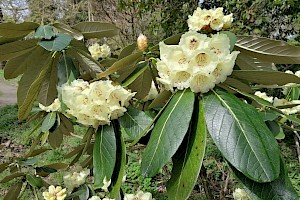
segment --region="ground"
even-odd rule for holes
[[[5,107],[3,106],[15,104],[17,103],[17,96],[16,98],[17,91],[17,87],[16,83],[4,80],[4,79],[0,77],[0,108]]]

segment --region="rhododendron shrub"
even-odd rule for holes
[[[278,132],[269,124],[293,129],[299,127],[298,110],[299,93],[295,92],[300,81],[297,73],[285,73],[274,70],[273,64],[300,64],[300,48],[288,45],[285,42],[250,36],[237,36],[229,31],[235,14],[224,15],[223,7],[209,10],[197,8],[187,21],[188,31],[168,38],[155,45],[150,45],[146,36],[141,34],[136,43],[124,48],[118,55],[105,44],[95,43],[87,47],[87,40],[118,36],[118,28],[112,24],[97,22],[84,22],[71,26],[60,24],[39,25],[28,21],[20,24],[4,23],[0,24],[0,60],[7,61],[4,71],[6,80],[21,76],[18,89],[19,120],[40,120],[35,129],[41,131],[25,155],[9,163],[0,164],[3,170],[16,166],[18,172],[1,180],[5,182],[15,178],[20,181],[8,191],[7,196],[17,199],[19,192],[51,185],[43,194],[45,199],[79,198],[84,199],[152,199],[152,194],[147,191],[136,190],[136,194],[123,194],[121,187],[125,175],[124,171],[126,163],[126,147],[136,145],[142,139],[147,140],[141,161],[141,172],[143,176],[155,176],[163,166],[172,161],[171,177],[166,184],[169,199],[176,200],[188,199],[197,181],[201,170],[206,170],[202,163],[205,155],[206,141],[208,133],[226,161],[228,166],[244,188],[235,192],[235,198],[245,197],[255,199],[298,199],[297,194],[289,181],[276,139],[281,139]],[[74,131],[74,125],[85,126],[87,130],[80,144],[65,157],[74,159],[69,163],[56,163],[52,165],[40,166],[23,164],[34,157],[48,150],[37,145],[48,142],[53,149],[62,146],[64,137],[78,137]],[[71,165],[80,164],[83,170],[71,172],[64,176],[64,186],[55,186],[40,178],[61,169],[72,170]],[[287,99],[274,98],[256,88],[283,88]],[[22,189],[23,181],[27,185]]]

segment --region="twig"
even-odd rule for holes
[[[70,131],[70,135],[77,138],[82,139],[83,139],[83,137],[75,134],[71,132]]]
[[[225,198],[225,194],[226,196],[229,181],[230,175],[230,173],[227,173],[225,181],[223,185],[223,187],[220,193],[220,200],[224,200]]]
[[[200,172],[200,180],[203,186],[207,200],[212,200],[214,199],[211,193],[209,188],[209,184],[207,179],[207,175],[206,168],[202,165]]]

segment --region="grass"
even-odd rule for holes
[[[34,140],[40,132],[39,129],[29,136],[32,129],[37,122],[27,125],[18,122],[17,117],[17,106],[13,105],[0,109],[0,136],[1,144],[11,140],[11,145],[7,148],[1,149],[1,162],[11,161],[13,158],[20,157],[26,153]],[[140,175],[140,164],[143,148],[127,148],[128,156],[128,163],[126,167],[126,180],[122,185],[123,192],[128,193],[133,193],[139,190],[147,191],[152,193],[155,199],[160,200],[167,200],[166,187],[166,183],[170,176],[171,172],[171,163],[163,168],[158,175],[152,178],[145,178]],[[205,159],[203,163],[206,169],[208,186],[214,197],[218,197],[220,192],[224,187],[227,177],[229,179],[226,199],[232,199],[231,195],[235,188],[241,187],[230,173],[222,156],[213,143],[211,138],[208,138]],[[291,133],[287,133],[285,141],[279,144],[288,170],[291,181],[300,196],[300,169],[292,137]],[[34,166],[41,166],[47,164],[60,162],[69,163],[71,159],[64,159],[64,155],[69,152],[80,143],[80,139],[72,137],[65,137],[63,144],[60,148],[46,152],[37,157],[37,162]],[[50,184],[59,185],[63,185],[63,176],[66,171],[64,170],[52,174],[46,179]],[[206,200],[203,187],[200,181],[196,186],[192,193],[191,200]],[[12,185],[13,185],[19,180],[13,180],[1,185],[0,190],[0,200],[2,200],[4,195]],[[35,199],[32,193],[28,190],[23,193],[20,200]],[[83,127],[75,126],[75,134],[82,135],[86,132]],[[3,173],[0,173],[0,180],[11,173],[6,169]],[[42,200],[41,193],[47,189],[43,187],[36,192]],[[45,144],[44,147],[50,148],[49,144]]]

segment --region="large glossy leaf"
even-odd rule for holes
[[[18,173],[11,174],[3,178],[0,182],[1,183],[5,183],[12,180],[16,178],[25,176],[25,173],[21,172],[16,172]]]
[[[119,55],[118,59],[121,59],[127,56],[128,56],[133,53],[134,50],[136,49],[137,45],[136,43],[133,43],[129,45],[122,49],[122,50]]]
[[[126,157],[126,148],[123,136],[119,125],[117,120],[114,120],[113,123],[114,128],[116,135],[117,152],[118,158],[116,161],[116,162],[112,178],[112,189],[110,192],[110,198],[114,199],[118,199],[119,193],[120,195],[120,190],[123,180],[124,174],[125,176]]]
[[[53,27],[49,25],[41,25],[43,26],[39,26],[33,36],[34,38],[45,39],[50,39],[55,36],[55,34],[53,30]]]
[[[58,65],[58,85],[60,86],[65,83],[67,82],[71,82],[72,81],[78,77],[79,73],[74,64],[72,58],[63,54],[63,55]]]
[[[5,196],[3,200],[13,200],[18,199],[18,197],[20,193],[22,188],[23,182],[19,182],[19,183],[13,185]]]
[[[288,83],[296,83],[300,84],[300,78],[295,75],[277,71],[268,71],[248,70],[234,70],[231,76],[236,78],[245,80],[249,81],[253,83],[257,83],[267,85],[271,85],[275,84],[280,85],[284,85]]]
[[[79,31],[83,34],[86,39],[94,38],[111,37],[112,37],[118,34],[119,32],[119,28],[114,25],[109,23],[95,22],[81,22],[71,27]]]
[[[99,74],[98,75],[99,78],[107,76],[119,70],[124,69],[126,70],[128,67],[129,66],[137,62],[138,58],[139,60],[143,54],[143,53],[139,51],[139,52],[132,54],[117,61],[108,69],[105,71]]]
[[[201,99],[199,102],[195,103],[200,105],[195,105],[195,109],[193,115],[193,120],[189,129],[189,131],[180,147],[176,153],[173,158],[173,167],[171,177],[167,185],[168,195],[169,199],[179,200],[183,200],[188,199],[197,181],[199,173],[201,168],[206,146],[206,125],[204,115],[203,103]]]
[[[166,164],[175,153],[182,142],[183,139],[187,132],[192,115],[194,106],[195,94],[188,89],[186,89],[176,93],[159,118],[152,131],[151,136],[144,153],[142,158],[141,169],[143,176],[154,176],[162,166]]]
[[[204,96],[204,105],[206,122],[208,131],[212,137],[216,145],[226,159],[236,168],[249,178],[258,182],[269,182],[274,180],[279,176],[280,166],[280,155],[277,143],[274,137],[255,108],[254,107],[243,102],[235,96],[224,91],[218,90]]]
[[[300,62],[300,47],[298,47],[292,46],[283,41],[271,40],[271,39],[255,37],[256,36],[238,36],[238,38],[237,42],[235,46],[235,49],[247,54],[250,56],[257,58],[261,60],[267,61],[279,64],[299,64]]]
[[[11,59],[21,55],[33,49],[33,47],[35,47],[38,41],[39,40],[34,39],[30,39],[30,40],[21,41],[17,41],[8,43],[1,45],[0,46],[0,61],[10,60]]]
[[[61,57],[61,53],[56,53],[52,58],[52,62],[44,81],[40,90],[38,98],[38,101],[44,105],[47,106],[53,103],[53,102],[57,97],[57,91],[58,77],[57,66],[59,62]]]
[[[147,96],[150,90],[152,83],[152,75],[151,71],[149,67],[145,67],[145,69],[141,74],[141,75],[136,78],[128,87],[134,92],[137,92],[135,96],[135,98],[142,100],[143,99]]]
[[[269,183],[257,183],[243,175],[243,174],[231,166],[231,170],[233,171],[235,175],[245,187],[252,200],[286,200],[298,200],[299,198],[289,179],[287,175],[287,172],[284,165],[283,159],[281,159],[280,164],[280,172],[279,177],[275,180]]]
[[[169,99],[172,95],[172,93],[170,91],[166,90],[163,91],[158,94],[158,95],[152,102],[149,106],[149,109],[157,107],[162,107]]]
[[[246,92],[250,93],[254,92],[253,91],[249,85],[250,84],[246,84],[238,80],[233,78],[227,77],[226,81],[223,83],[225,84],[233,87]]]
[[[23,37],[27,35],[34,30],[39,26],[39,24],[31,22],[24,22],[19,24],[15,24],[10,22],[6,23],[1,23],[0,26],[0,36],[6,37],[8,38]]]
[[[146,114],[142,111],[134,107],[131,106],[127,108],[127,111],[119,120],[121,127],[132,140],[136,139],[149,125],[152,121],[152,118]]]
[[[106,125],[104,126],[100,126],[96,134],[96,137],[93,150],[93,156],[94,176],[95,180],[94,185],[95,189],[100,188],[103,186],[103,180],[106,179],[107,181],[111,179],[116,161],[116,153],[117,149],[116,144],[116,137],[114,131],[113,126],[110,126]]]
[[[238,65],[241,70],[263,70],[274,71],[274,67],[272,62],[264,61],[258,59],[250,56],[245,53],[240,53],[237,58],[236,60],[236,64]]]
[[[60,128],[58,128],[53,131],[55,132],[50,132],[48,136],[48,141],[50,145],[53,149],[59,148],[62,143],[63,139],[63,133]]]
[[[43,182],[41,177],[36,177],[38,176],[28,174],[27,176],[26,174],[26,179],[31,186],[33,187],[37,187],[39,188],[43,186]]]
[[[36,53],[35,49],[33,49],[33,50],[26,53],[22,55],[15,58],[13,58],[6,63],[4,70],[4,75],[5,79],[12,79],[17,77],[25,72],[27,68],[27,63],[29,60],[31,55]]]
[[[38,50],[34,55],[30,56],[31,58],[27,63],[27,68],[19,83],[17,94],[19,109],[18,116],[20,120],[23,120],[30,114],[33,103],[38,96],[39,92],[41,88],[49,68],[51,64],[52,55],[48,52],[41,48],[38,48]]]
[[[83,37],[82,33],[77,30],[74,29],[67,25],[59,23],[56,23],[52,25],[59,30],[61,32],[68,34],[72,36],[77,40],[82,40],[83,38]]]
[[[66,34],[60,33],[58,33],[53,40],[47,41],[42,41],[38,42],[38,46],[39,45],[45,49],[49,51],[60,51],[66,48],[70,43],[72,39],[72,37]]]
[[[13,42],[23,38],[23,36],[15,37],[7,38],[9,37],[4,37],[0,36],[0,45],[7,43]]]
[[[127,87],[131,84],[140,76],[147,70],[148,67],[149,69],[149,62],[145,61],[147,62],[144,62],[137,64],[136,69],[132,72],[122,84],[123,87]],[[150,77],[152,76],[150,73]]]

